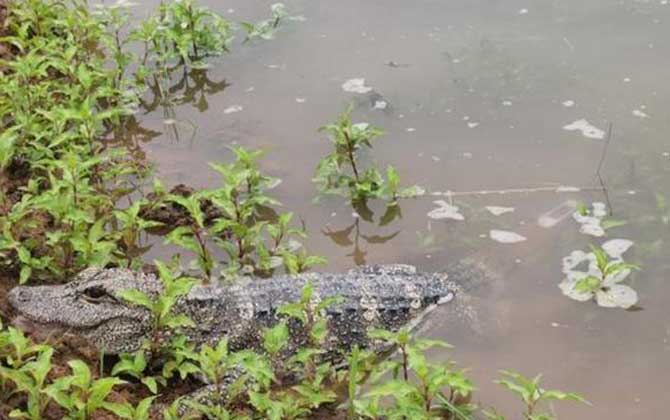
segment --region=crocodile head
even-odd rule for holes
[[[127,270],[89,268],[79,274],[75,280],[64,285],[27,287],[15,287],[9,294],[9,301],[19,316],[15,322],[36,324],[40,327],[67,331],[83,337],[96,347],[111,354],[133,351],[139,348],[151,329],[151,316],[148,310],[126,303],[120,296],[121,291],[129,289],[137,289],[151,295],[158,293],[162,284],[153,277],[135,273]]]

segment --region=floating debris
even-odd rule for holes
[[[613,239],[606,242],[602,245],[602,249],[612,258],[617,260],[622,259],[623,254],[631,248],[634,242],[626,239]]]
[[[633,115],[640,118],[650,118],[648,114],[647,114],[641,110],[637,109],[635,109],[632,111],[632,115]]]
[[[540,227],[547,228],[551,228],[557,225],[571,215],[575,210],[578,204],[573,200],[568,200],[554,208],[540,215],[537,222]]]
[[[306,98],[305,98],[297,97],[299,98],[295,98],[295,100],[296,102],[301,104],[306,102]]]
[[[564,126],[563,129],[569,131],[580,131],[584,137],[595,139],[604,139],[605,135],[605,131],[598,128],[589,123],[586,119],[581,119],[569,124]]]
[[[529,13],[529,10],[525,8],[519,10],[519,15],[524,15]]]
[[[512,207],[492,206],[485,206],[486,210],[490,213],[495,216],[499,216],[504,214],[507,213],[514,212],[515,209]]]
[[[407,128],[406,131],[409,132],[415,132],[416,130],[415,128],[409,127],[411,128]]]
[[[346,81],[342,84],[342,89],[346,92],[361,94],[364,94],[372,91],[372,88],[368,86],[365,86],[365,78],[354,78]]]
[[[592,205],[592,209],[585,208],[579,209],[573,213],[573,218],[581,225],[580,229],[580,233],[597,237],[601,237],[605,235],[605,231],[601,224],[603,219],[607,214],[606,204],[600,202],[594,202]]]
[[[556,188],[556,192],[560,193],[569,192],[577,192],[581,191],[581,188],[573,186],[563,186],[563,185]]]
[[[223,113],[226,114],[236,113],[242,111],[243,109],[244,108],[240,105],[234,105],[224,109]]]
[[[374,105],[373,108],[373,109],[384,110],[387,108],[388,104],[386,101],[381,100],[377,100]]]
[[[437,200],[433,202],[439,207],[432,210],[427,214],[429,218],[436,220],[449,219],[461,221],[465,220],[464,216],[460,212],[459,207],[450,204],[443,200]]]
[[[563,101],[562,104],[565,107],[574,107],[575,105],[575,101],[571,100],[565,100],[567,101]]]
[[[504,101],[502,101],[502,105],[505,106],[512,106],[512,101],[506,100]]]
[[[522,242],[527,240],[527,238],[521,235],[514,232],[499,230],[491,230],[489,233],[489,237],[493,240],[502,243],[508,244],[512,244]]]
[[[480,123],[478,122],[468,122],[467,125],[469,128],[474,128],[480,125]]]

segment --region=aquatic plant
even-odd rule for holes
[[[373,166],[363,169],[359,155],[364,149],[372,149],[372,140],[382,135],[383,131],[366,123],[352,123],[351,114],[353,108],[351,104],[339,117],[335,123],[325,125],[319,130],[329,134],[330,140],[334,147],[334,151],[319,161],[314,179],[320,193],[328,195],[341,195],[348,196],[353,202],[362,201],[369,199],[382,198],[394,203],[400,198],[414,197],[423,193],[423,189],[416,186],[409,188],[399,188],[399,179],[396,169],[390,166],[387,169],[387,180],[384,179],[379,169]]]
[[[593,202],[591,208],[587,207],[584,203],[578,203],[576,211],[573,214],[573,219],[580,224],[580,233],[592,236],[599,237],[605,236],[607,230],[627,224],[627,221],[615,219],[608,217],[608,213],[606,204],[601,202]]]
[[[630,274],[633,270],[640,268],[636,265],[624,263],[622,255],[633,243],[625,240],[612,240],[604,244],[602,248],[591,245],[591,252],[587,253],[579,250],[574,251],[568,256],[563,259],[563,271],[566,277],[558,286],[566,296],[578,301],[587,301],[595,298],[598,305],[604,307],[614,307],[629,308],[637,303],[638,295],[630,286],[621,284]],[[588,263],[587,271],[580,271],[576,269],[582,263]]]
[[[145,48],[142,61],[143,65],[148,65],[151,59],[162,71],[181,64],[199,67],[205,65],[202,61],[204,57],[219,55],[229,51],[228,46],[233,37],[231,23],[220,15],[196,4],[196,0],[184,0],[180,1],[162,2],[154,15],[141,24],[139,28],[132,31],[129,38],[143,43]]]

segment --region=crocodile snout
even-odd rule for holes
[[[20,310],[25,304],[29,302],[31,298],[31,294],[27,288],[19,286],[12,289],[9,293],[8,298],[11,305],[15,310]]]

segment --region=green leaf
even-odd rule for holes
[[[128,289],[119,292],[119,296],[130,303],[147,308],[147,309],[152,310],[154,307],[154,302],[143,292],[139,290],[133,289]]]
[[[601,226],[604,230],[608,230],[614,228],[622,226],[627,225],[628,222],[624,220],[610,219],[606,219],[601,222]]]
[[[288,326],[283,321],[272,328],[264,330],[263,337],[264,341],[263,342],[264,349],[271,355],[275,355],[279,353],[282,349],[288,342],[289,333]]]

